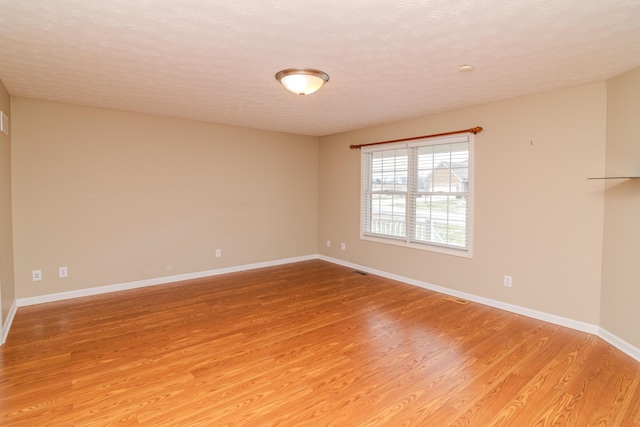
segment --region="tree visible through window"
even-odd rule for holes
[[[451,137],[420,140],[391,145],[364,147],[362,153],[362,204],[361,235],[363,239],[369,239],[470,256],[471,226],[471,179],[473,134]]]

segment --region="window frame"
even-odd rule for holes
[[[459,135],[426,138],[376,146],[363,147],[361,155],[361,181],[360,238],[363,240],[406,247],[467,258],[473,258],[473,240],[474,182],[474,154],[475,138],[472,132]],[[415,198],[421,195],[454,197],[459,196],[464,197],[465,193],[467,198],[466,215],[466,247],[462,247],[430,241],[420,241],[412,238],[411,232],[416,226],[416,217]],[[468,142],[468,169],[467,192],[451,191],[451,186],[447,192],[435,191],[418,191],[418,171],[417,164],[419,147],[455,144],[461,142]],[[371,164],[373,153],[400,149],[407,149],[407,170],[406,183],[407,187],[405,191],[384,191],[384,185],[381,191],[372,191],[373,173]],[[405,220],[404,224],[405,236],[368,232],[367,225],[371,223],[372,194],[404,195]]]

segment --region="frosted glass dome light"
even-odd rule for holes
[[[315,92],[323,86],[329,79],[329,75],[319,70],[311,69],[286,69],[276,73],[275,77],[286,89],[295,94],[300,95],[307,95]]]

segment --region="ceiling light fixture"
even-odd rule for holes
[[[311,69],[297,69],[293,68],[279,71],[275,76],[275,77],[286,89],[295,94],[300,95],[307,95],[315,92],[323,86],[329,79],[329,75],[319,70]]]

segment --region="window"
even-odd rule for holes
[[[381,146],[362,147],[362,197],[361,238],[457,255],[471,258],[471,237],[473,138],[472,134],[417,140]]]

